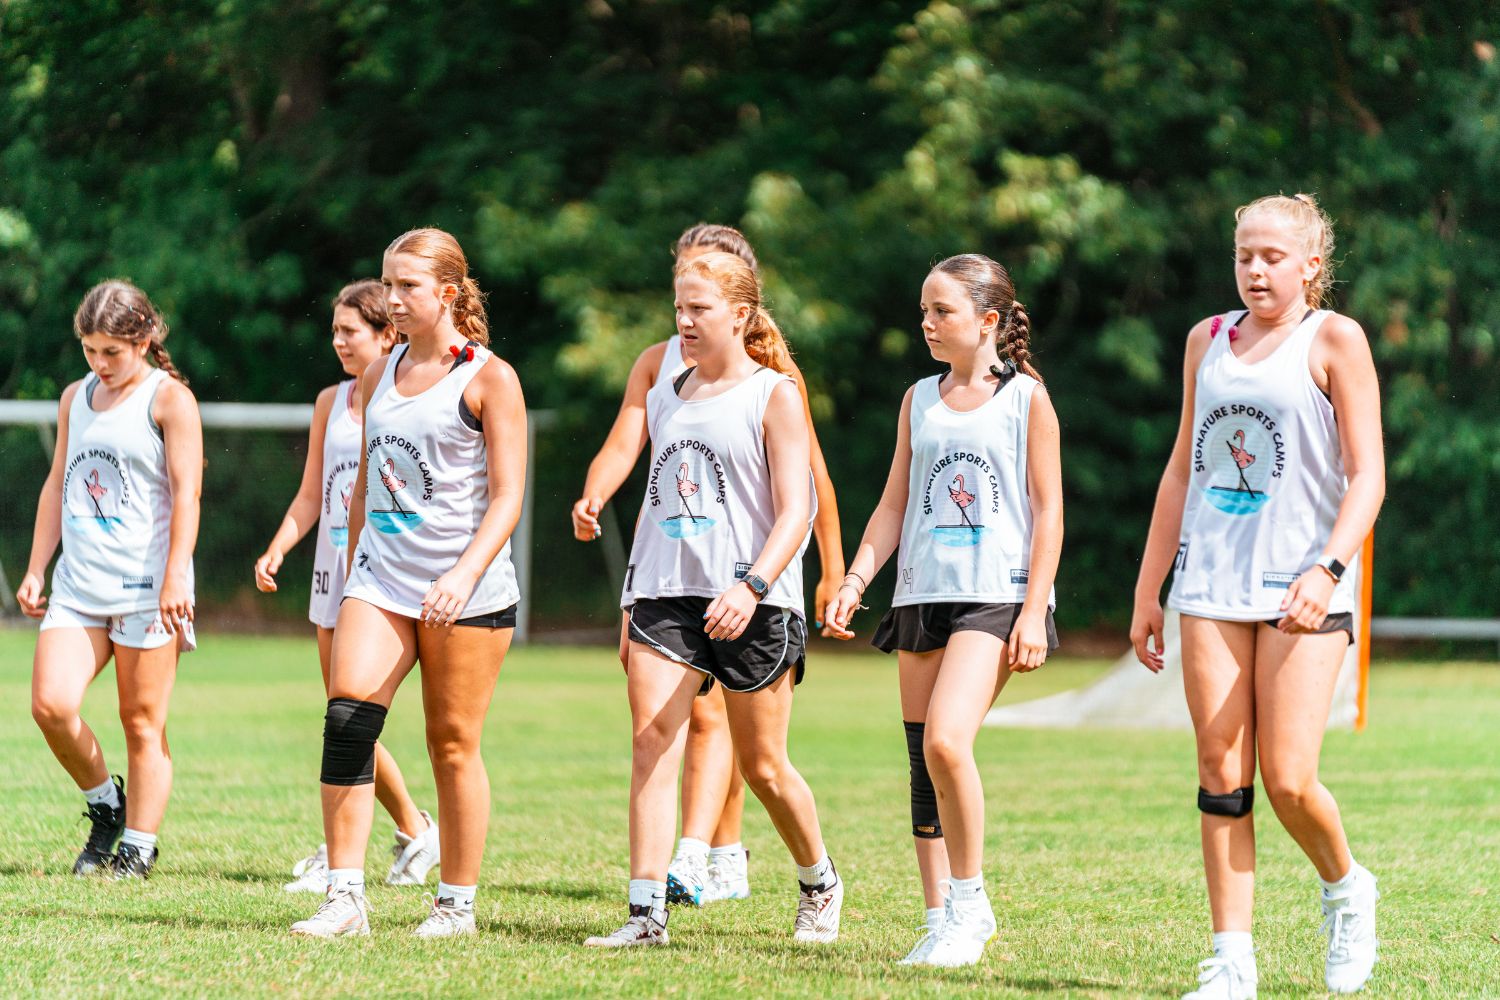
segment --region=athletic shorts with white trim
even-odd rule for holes
[[[711,600],[702,596],[639,599],[630,609],[629,639],[650,647],[660,655],[706,674],[701,694],[709,690],[716,679],[729,692],[748,693],[769,686],[788,670],[795,670],[794,683],[801,683],[805,667],[806,626],[800,615],[782,607],[758,605],[743,633],[736,640],[712,640],[704,630],[704,617]]]
[[[107,630],[109,639],[114,645],[138,649],[156,649],[177,639],[179,652],[190,652],[196,648],[196,640],[192,622],[186,623],[178,635],[174,636],[162,622],[159,611],[154,609],[109,616],[81,612],[63,605],[53,603],[49,605],[40,627],[42,631],[59,628],[98,628]]]
[[[880,622],[872,639],[872,645],[886,653],[898,650],[917,653],[928,652],[945,647],[954,633],[965,631],[976,631],[993,635],[1007,642],[1023,605],[1012,603],[971,603],[935,602],[892,608]],[[1048,651],[1054,651],[1060,646],[1052,614],[1049,608],[1045,621]]]

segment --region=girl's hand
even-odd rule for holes
[[[729,641],[739,638],[743,634],[759,602],[748,586],[741,582],[735,584],[712,601],[705,613],[704,630],[712,640]]]
[[[571,515],[575,538],[580,541],[589,542],[601,536],[602,532],[597,516],[603,505],[602,499],[595,497],[585,497],[579,499],[572,507]]]
[[[1159,599],[1142,600],[1138,599],[1133,613],[1129,636],[1139,662],[1155,673],[1161,671],[1164,666],[1164,615]]]
[[[1335,584],[1330,574],[1320,567],[1314,566],[1302,574],[1291,584],[1281,606],[1284,617],[1278,622],[1277,629],[1288,634],[1303,634],[1317,631],[1324,623]]]
[[[254,567],[254,575],[257,588],[262,592],[276,592],[277,586],[274,577],[282,564],[285,556],[281,553],[269,549],[258,558]]]
[[[843,578],[823,577],[817,582],[813,606],[815,615],[820,611],[828,608],[836,597]],[[825,613],[822,619],[813,621],[814,628],[820,629],[822,637],[846,640],[853,637],[854,633],[835,626]]]
[[[1044,663],[1048,653],[1048,644],[1044,613],[1034,612],[1024,607],[1012,628],[1008,645],[1010,668],[1013,672],[1030,672]]]
[[[159,614],[163,625],[171,634],[178,634],[193,621],[194,611],[191,600],[191,594],[186,582],[185,574],[179,572],[168,574],[160,593],[159,602]]]
[[[419,620],[429,627],[439,627],[451,625],[458,620],[478,581],[478,576],[455,566],[432,583],[422,602]]]
[[[23,579],[16,593],[18,603],[23,613],[28,617],[40,619],[45,616],[45,606],[48,598],[43,594],[44,582],[39,574],[28,572]]]
[[[825,608],[824,619],[827,629],[831,630],[834,638],[848,639],[853,637],[855,633],[847,628],[855,612],[861,608],[862,595],[854,585],[846,582],[840,585]]]

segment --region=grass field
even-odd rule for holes
[[[1199,865],[1193,750],[1187,733],[984,731],[978,747],[990,802],[985,870],[1001,926],[980,967],[946,972],[906,970],[893,964],[913,942],[922,912],[906,820],[905,758],[891,661],[874,655],[815,655],[794,716],[792,756],[816,792],[829,847],[850,887],[840,942],[814,950],[790,942],[794,887],[789,861],[758,804],[748,807],[745,839],[752,852],[753,899],[673,915],[671,947],[630,954],[586,952],[582,937],[613,929],[622,920],[629,741],[621,675],[609,649],[532,648],[515,653],[503,672],[484,747],[495,794],[479,907],[480,936],[425,944],[408,935],[423,913],[419,892],[379,885],[391,824],[379,815],[370,857],[372,938],[318,943],[288,938],[287,925],[310,912],[313,898],[282,893],[289,865],[321,839],[316,805],[322,702],[312,641],[209,635],[180,671],[171,730],[177,777],[157,875],[145,885],[76,880],[67,872],[86,831],[77,794],[50,756],[27,711],[31,632],[0,631],[0,776],[6,821],[0,844],[0,995],[66,996],[841,996],[1175,996],[1188,987],[1207,946],[1206,908]],[[1500,997],[1500,668],[1492,664],[1377,664],[1369,731],[1329,734],[1323,775],[1340,799],[1358,857],[1381,878],[1381,958],[1369,996]],[[1323,993],[1315,875],[1266,808],[1261,811],[1257,937],[1263,997]],[[421,804],[433,802],[414,683],[395,705],[385,734]],[[1104,663],[1059,659],[1005,693],[1015,700],[1087,682]],[[110,673],[95,686],[87,707],[113,763],[124,766]]]

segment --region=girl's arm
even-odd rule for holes
[[[581,498],[572,506],[572,521],[576,539],[589,543],[603,533],[596,516],[628,476],[647,440],[646,403],[648,394],[655,382],[666,348],[664,343],[650,346],[639,355],[631,370],[618,414],[604,443],[589,466]]]
[[[201,421],[196,401],[189,388],[174,379],[166,379],[153,402],[153,417],[162,431],[172,503],[168,554],[164,579],[160,593],[160,614],[164,626],[174,634],[193,620],[193,598],[188,578],[199,527],[201,487],[204,463]]]
[[[456,564],[434,582],[422,602],[421,620],[430,626],[450,625],[461,617],[476,584],[510,537],[520,517],[525,488],[527,415],[520,383],[512,367],[493,355],[464,391],[464,399],[481,424],[487,447],[487,481],[489,506],[471,540]]]
[[[837,591],[845,570],[837,499],[814,423],[805,379],[793,361],[792,377],[796,380],[807,424],[810,442],[810,458],[814,487],[818,503],[812,527],[813,536],[818,548],[821,573],[815,589],[814,604],[815,627],[821,627],[823,637],[849,638],[853,633],[841,634],[830,625],[816,620]]]
[[[1347,565],[1351,563],[1374,526],[1385,495],[1385,474],[1378,379],[1367,339],[1360,325],[1347,317],[1335,314],[1326,320],[1319,336],[1325,359],[1330,399],[1335,410],[1348,485],[1330,537],[1322,551]],[[1335,584],[1330,574],[1315,565],[1292,583],[1282,604],[1284,615],[1277,628],[1292,633],[1317,630],[1323,623]]]
[[[322,390],[317,397],[310,429],[307,454],[300,486],[279,527],[265,551],[256,561],[254,571],[256,586],[263,592],[274,592],[277,588],[275,577],[288,551],[317,523],[321,501],[323,465],[323,444],[327,425],[340,385],[333,385]]]
[[[1027,483],[1033,526],[1026,595],[1009,640],[1010,669],[1019,672],[1030,671],[1042,665],[1049,651],[1045,624],[1049,599],[1059,562],[1064,530],[1059,424],[1055,410],[1045,389],[1039,385],[1034,391],[1030,405],[1027,435]]]
[[[1164,617],[1160,601],[1161,587],[1174,560],[1180,540],[1183,511],[1191,474],[1190,467],[1192,423],[1195,403],[1196,371],[1209,345],[1211,319],[1204,319],[1190,331],[1184,357],[1184,395],[1178,435],[1160,483],[1136,586],[1130,638],[1139,661],[1155,673],[1163,668]],[[1147,643],[1154,635],[1154,646]]]
[[[21,611],[30,618],[44,617],[47,599],[44,594],[46,570],[61,540],[61,521],[63,506],[62,489],[71,403],[83,382],[79,381],[67,386],[61,395],[53,460],[39,496],[29,564],[16,595]]]
[[[366,517],[368,436],[361,434],[358,469],[351,496],[349,511],[345,574],[346,581],[351,575],[359,540]],[[390,356],[386,355],[371,363],[360,377],[360,398],[361,428],[368,428],[368,406],[375,389],[379,383]]]
[[[747,572],[773,584],[797,554],[806,535],[810,511],[808,484],[809,468],[809,441],[805,415],[795,389],[783,383],[772,390],[763,415],[763,429],[767,463],[770,473],[772,498],[776,519],[762,549]],[[706,612],[704,629],[713,639],[732,640],[742,634],[759,602],[747,584],[738,581],[711,602]]]
[[[881,498],[869,521],[848,572],[827,608],[825,620],[839,638],[850,638],[854,633],[848,629],[849,620],[859,608],[866,587],[899,544],[908,498],[911,457],[910,414],[914,390],[913,386],[907,390],[899,412],[896,444],[886,485]]]

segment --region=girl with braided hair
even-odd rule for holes
[[[194,649],[192,557],[198,530],[203,448],[197,403],[163,345],[168,325],[145,294],[126,280],[111,280],[91,288],[75,313],[74,326],[92,372],[64,390],[59,403],[57,448],[38,503],[30,563],[16,596],[24,613],[41,621],[33,668],[32,713],[54,754],[84,794],[92,829],[73,867],[74,874],[110,873],[117,879],[149,877],[158,856],[156,841],[173,780],[165,726],[179,653]],[[113,656],[115,660],[120,714],[126,740],[130,799],[119,776],[111,778],[98,740],[79,714],[84,692]],[[43,595],[45,570],[60,542],[63,552],[54,572],[51,599]]]
[[[927,909],[926,932],[902,963],[951,966],[975,965],[997,927],[981,876],[985,800],[972,749],[982,719],[1011,675],[1037,669],[1056,646],[1053,584],[1064,534],[1058,418],[1029,355],[1030,321],[1003,266],[980,254],[962,254],[935,265],[922,286],[922,332],[933,358],[949,367],[947,372],[924,379],[907,391],[901,406],[896,446],[887,484],[841,587],[827,608],[826,621],[845,634],[869,581],[898,547],[898,586],[890,611],[876,629],[872,644],[886,652],[897,651],[902,710],[910,760],[912,829]]]

